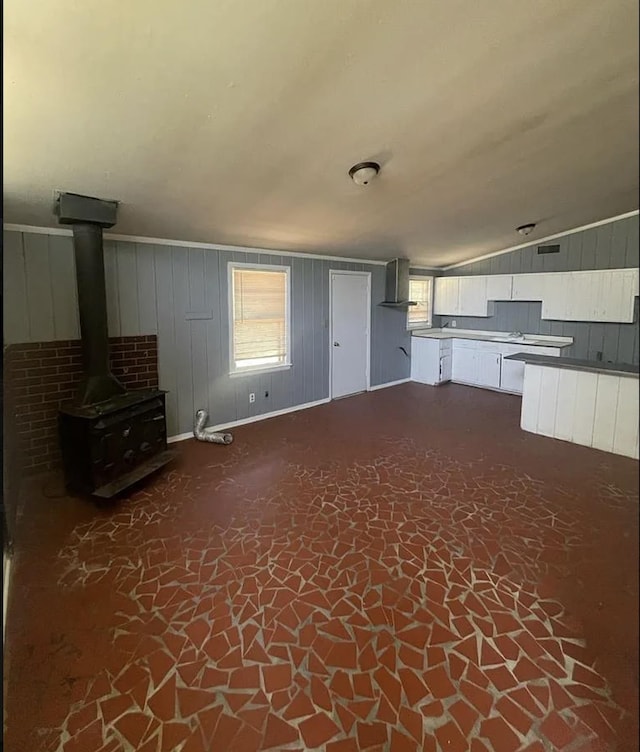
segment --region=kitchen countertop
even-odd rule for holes
[[[574,370],[636,378],[639,378],[639,366],[637,365],[622,363],[609,363],[600,361],[586,360],[562,357],[547,356],[539,354],[517,353],[505,357],[505,359],[522,361],[535,365],[549,366],[556,368]]]
[[[472,330],[445,328],[412,330],[412,336],[417,337],[435,339],[462,339],[495,342],[505,344],[517,344],[529,346],[539,346],[559,348],[565,348],[573,345],[573,338],[555,336],[524,334],[519,337],[513,337],[507,332]]]

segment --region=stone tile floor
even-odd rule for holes
[[[60,479],[43,477],[26,487],[18,532],[5,655],[5,741],[7,752],[202,752],[212,750],[429,750],[446,752],[637,750],[638,670],[638,462],[521,432],[518,398],[453,385],[437,388],[408,384],[237,429],[232,447],[184,442],[180,461],[114,506],[100,507],[79,499],[50,498]]]

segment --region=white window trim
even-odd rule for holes
[[[291,339],[291,266],[285,265],[272,265],[229,261],[227,270],[228,310],[229,333],[228,344],[229,376],[233,378],[286,370],[292,367]],[[270,271],[285,272],[285,304],[286,338],[285,342],[286,362],[271,366],[263,366],[247,367],[238,369],[234,367],[233,328],[234,319],[233,314],[233,269],[249,269],[257,271]]]
[[[407,312],[407,318],[406,329],[409,331],[419,329],[431,328],[433,324],[433,310],[435,277],[428,275],[414,275],[416,274],[410,276],[410,281],[413,280],[422,281],[427,279],[431,280],[431,293],[430,318],[428,321],[420,322],[413,324],[409,324],[409,309]]]

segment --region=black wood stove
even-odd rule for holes
[[[59,416],[59,432],[66,485],[70,492],[91,494],[98,497],[110,498],[171,461],[177,453],[167,449],[165,405],[165,392],[157,389],[128,391],[111,373],[109,368],[107,316],[102,228],[113,226],[116,221],[117,203],[63,192],[57,200],[56,211],[60,223],[72,225],[73,232],[84,371],[84,377],[78,394],[73,403],[62,406]]]

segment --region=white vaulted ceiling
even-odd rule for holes
[[[4,7],[4,222],[56,226],[52,211],[54,192],[64,190],[122,201],[116,233],[381,259],[404,255],[416,263],[442,265],[517,244],[516,225],[535,221],[540,237],[631,210],[638,207],[638,8],[636,0],[488,0],[205,0],[9,1]],[[352,164],[372,158],[383,164],[379,178],[366,188],[357,187],[346,174]]]

